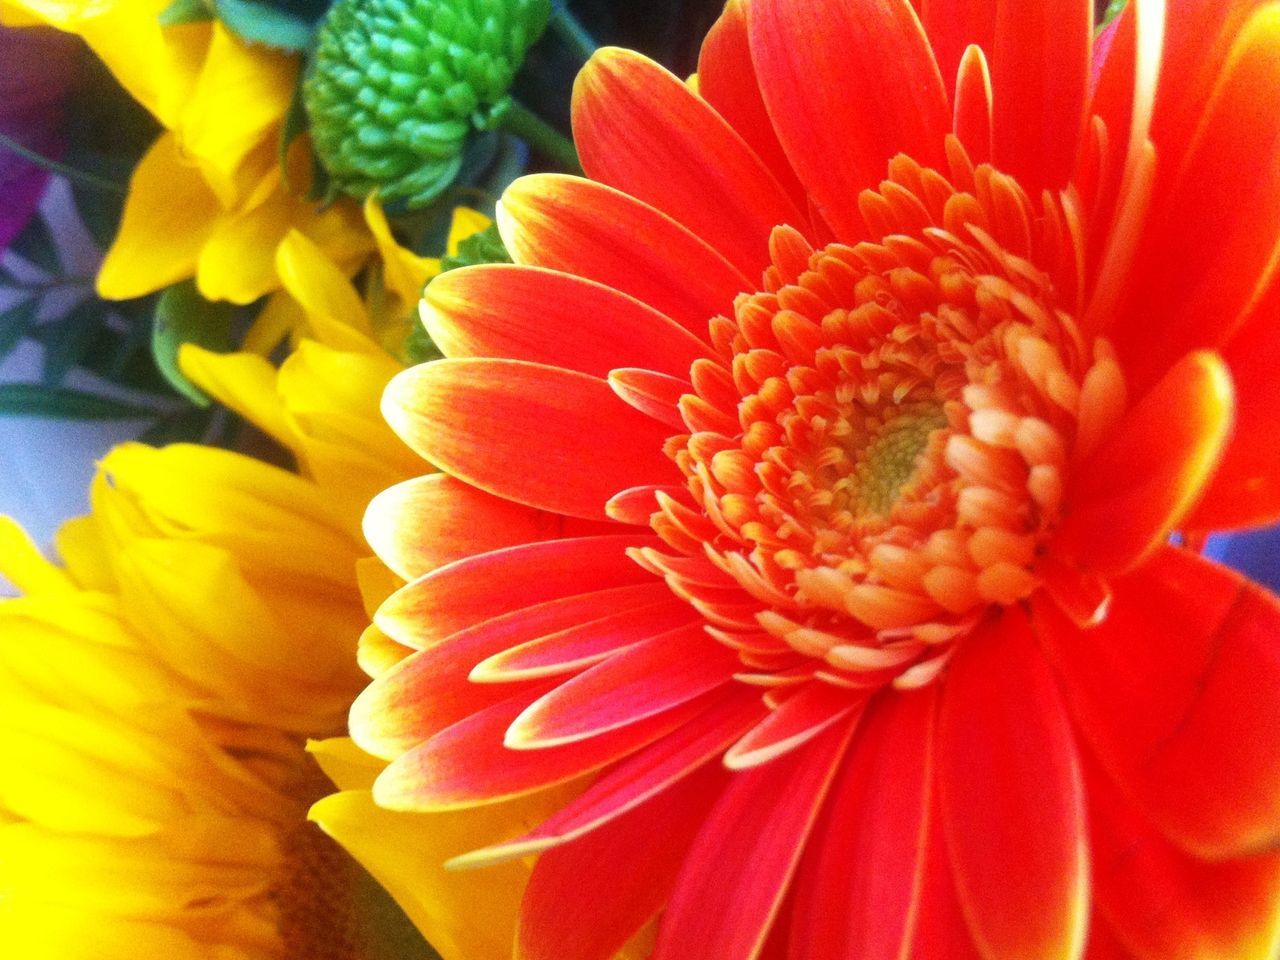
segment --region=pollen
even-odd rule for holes
[[[697,508],[669,496],[653,519],[654,531],[686,546],[691,532],[718,566],[770,609],[753,617],[721,616],[721,634],[741,649],[754,632],[781,642],[826,680],[855,686],[882,682],[914,687],[938,677],[955,644],[989,611],[1022,601],[1042,583],[1041,559],[1063,515],[1067,473],[1124,412],[1124,380],[1107,341],[1085,336],[1075,319],[1070,265],[1078,262],[1062,201],[1047,195],[1034,202],[1013,181],[986,165],[974,167],[953,140],[947,176],[899,156],[878,190],[864,192],[859,205],[874,241],[816,247],[789,225],[774,229],[760,290],[738,296],[733,311],[710,324],[718,359],[696,363],[680,409],[688,432],[667,444]]]

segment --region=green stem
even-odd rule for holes
[[[67,165],[31,150],[7,135],[0,133],[0,147],[8,150],[22,157],[35,165],[79,184],[123,196],[127,194],[127,189],[123,185],[88,172]]]
[[[555,5],[548,27],[568,46],[575,51],[584,62],[590,58],[598,48],[596,41],[585,29],[580,22],[567,8],[566,3],[560,2]]]
[[[582,175],[582,168],[573,143],[566,137],[513,98],[510,107],[502,117],[501,126],[509,132],[524,139],[536,151],[554,161],[569,172]]]

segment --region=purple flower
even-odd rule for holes
[[[57,157],[63,149],[62,121],[65,96],[75,78],[78,47],[76,38],[51,29],[0,27],[0,133],[15,140],[28,149],[47,157]],[[4,251],[30,220],[42,195],[49,176],[47,171],[0,144],[0,252]]]

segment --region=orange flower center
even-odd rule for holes
[[[989,609],[1025,598],[1040,584],[1039,560],[1062,515],[1066,474],[1124,407],[1124,382],[1108,343],[1084,336],[1048,274],[1029,255],[1071,248],[1061,207],[1048,196],[1037,208],[1012,180],[985,166],[974,169],[953,149],[959,189],[941,175],[898,157],[890,180],[861,198],[864,217],[884,238],[878,243],[831,244],[816,250],[789,226],[775,229],[762,291],[737,298],[733,317],[712,320],[712,337],[723,362],[700,361],[691,372],[696,392],[680,404],[691,434],[668,445],[711,529],[706,553],[767,609],[753,618],[760,628],[808,657],[821,658],[826,678],[856,686],[892,681],[901,687],[925,683],[938,673],[953,645]],[[655,526],[691,523],[677,503],[667,500]]]

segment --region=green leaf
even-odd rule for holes
[[[49,274],[61,273],[62,265],[53,237],[43,216],[34,216],[21,233],[10,245],[10,249],[29,262]]]
[[[0,385],[0,414],[87,420],[110,420],[151,418],[157,412],[153,409],[69,388],[9,383]]]
[[[40,301],[35,297],[22,300],[0,313],[0,359],[8,355],[35,323]]]
[[[230,331],[234,309],[230,304],[209,302],[199,295],[192,280],[165,289],[156,305],[152,338],[152,352],[158,369],[175,389],[200,407],[209,407],[210,398],[182,374],[178,364],[178,354],[182,343],[193,343],[212,350],[226,350],[230,345]]]
[[[197,443],[203,441],[208,431],[210,423],[215,413],[213,409],[187,408],[160,418],[137,438],[140,442],[159,447],[175,443]]]
[[[305,17],[253,0],[214,0],[217,15],[226,26],[245,40],[288,51],[303,51],[309,47],[314,29],[312,22]]]
[[[159,15],[159,22],[161,26],[168,27],[211,20],[212,12],[204,0],[173,0]]]
[[[32,335],[44,345],[42,381],[46,386],[54,386],[62,382],[70,371],[79,364],[92,343],[96,333],[106,323],[107,305],[95,297],[83,301],[62,317],[34,328]]]

